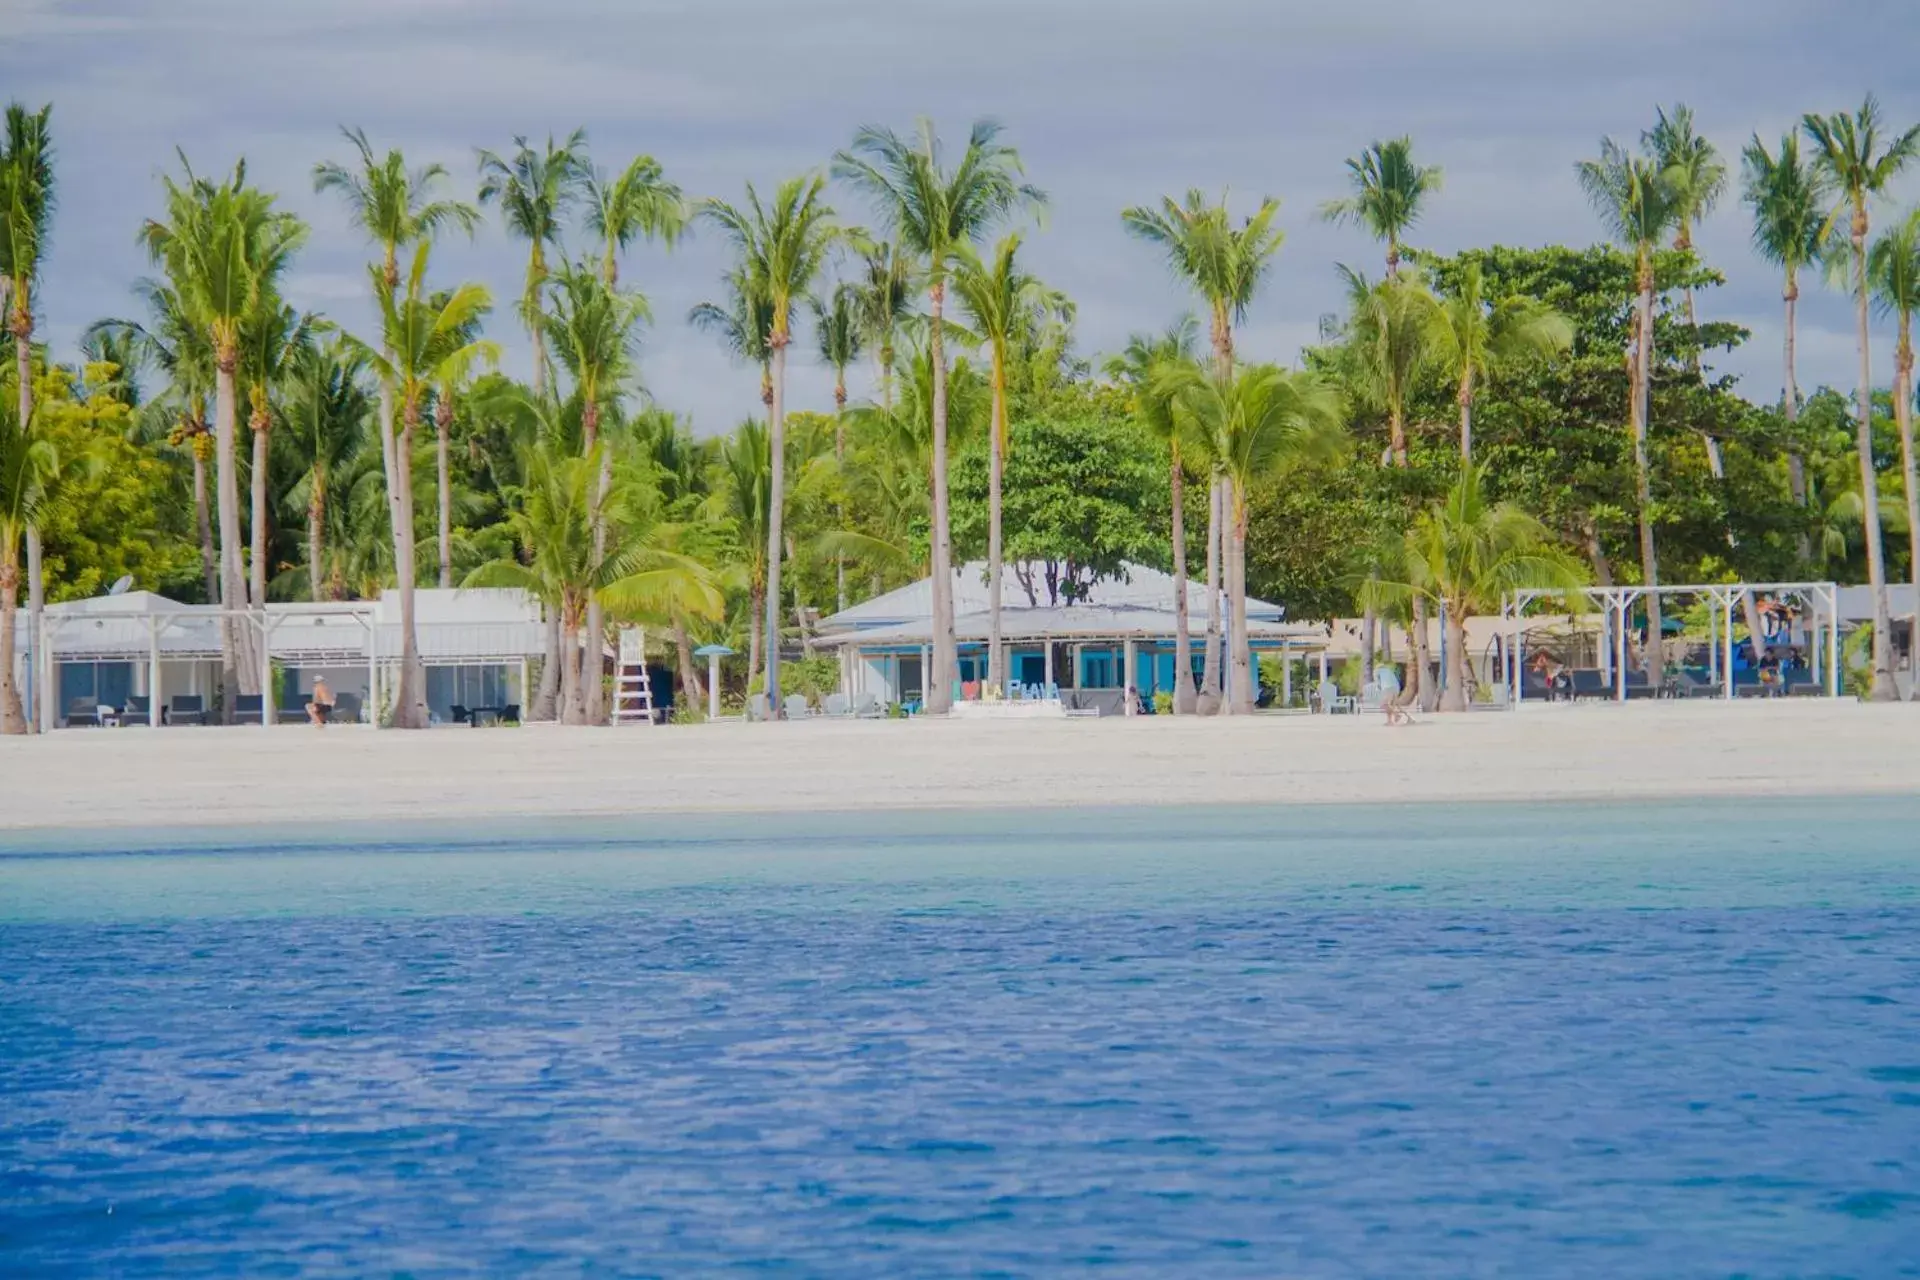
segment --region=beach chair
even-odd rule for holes
[[[1597,669],[1576,669],[1571,672],[1570,696],[1572,700],[1609,698],[1613,696],[1613,688],[1603,672]]]
[[[788,720],[803,720],[809,718],[812,714],[807,698],[802,694],[792,694],[786,696],[783,703],[785,716]]]
[[[358,694],[342,692],[335,694],[334,706],[327,719],[329,724],[350,723],[359,723],[363,718],[363,706]]]
[[[201,695],[176,695],[171,699],[168,715],[168,723],[174,725],[205,725],[207,721],[204,699]]]
[[[1316,689],[1321,713],[1330,715],[1342,713],[1355,714],[1357,701],[1354,696],[1341,694],[1336,683],[1330,679],[1321,681]]]
[[[125,709],[118,722],[123,727],[136,724],[148,725],[151,715],[151,697],[130,695]]]
[[[99,723],[96,703],[93,698],[86,696],[71,698],[64,724],[69,728],[86,727],[97,727]]]
[[[451,722],[455,724],[471,723],[471,713],[468,707],[458,704],[452,704],[449,708]]]
[[[857,718],[884,718],[887,712],[873,692],[862,692],[854,697],[852,714]]]
[[[1639,700],[1657,697],[1663,691],[1651,684],[1643,670],[1634,669],[1626,672],[1625,691],[1628,700]]]
[[[263,701],[262,696],[257,694],[253,695],[240,694],[235,696],[233,723],[258,725],[262,723],[263,713],[262,705]]]
[[[1385,694],[1382,688],[1377,684],[1368,684],[1361,690],[1356,705],[1357,713],[1382,712],[1384,707]]]
[[[305,723],[309,718],[308,708],[312,701],[312,693],[303,693],[298,695],[292,705],[281,705],[276,707],[276,722],[280,724],[296,724]]]
[[[746,717],[749,722],[763,722],[770,719],[767,696],[763,693],[754,693],[749,696],[746,705]]]
[[[823,701],[821,713],[824,717],[839,719],[850,718],[852,713],[850,701],[846,694],[836,693],[827,696]]]

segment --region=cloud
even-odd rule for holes
[[[1617,0],[1607,5],[1540,4],[1538,0],[1314,0],[1215,0],[1174,9],[1146,0],[978,0],[967,6],[887,5],[875,0],[818,0],[802,9],[768,0],[663,0],[619,6],[588,0],[335,0],[323,5],[269,5],[228,0],[6,0],[0,78],[21,99],[54,102],[63,198],[43,294],[51,339],[66,345],[92,317],[129,310],[129,282],[149,269],[133,239],[179,144],[205,169],[239,157],[315,228],[292,289],[360,333],[372,319],[361,288],[369,251],[336,204],[310,190],[314,161],[344,155],[340,123],[449,167],[455,190],[472,194],[475,148],[587,125],[597,161],[609,167],[645,149],[691,192],[730,194],[823,164],[862,122],[904,125],[927,113],[951,136],[978,114],[999,116],[1054,202],[1047,228],[1030,239],[1033,268],[1079,301],[1081,350],[1110,349],[1192,305],[1153,254],[1121,233],[1118,209],[1190,186],[1281,196],[1288,243],[1241,339],[1248,355],[1288,360],[1341,300],[1335,262],[1377,267],[1380,251],[1357,232],[1320,223],[1313,210],[1341,190],[1343,159],[1373,138],[1409,132],[1448,180],[1415,238],[1430,245],[1589,243],[1600,233],[1571,176],[1605,133],[1631,141],[1661,103],[1685,100],[1730,158],[1754,131],[1774,137],[1808,109],[1837,110],[1877,87],[1893,120],[1920,120],[1920,88],[1907,67],[1920,20],[1909,0],[1850,0],[1843,18],[1792,0]],[[624,271],[655,303],[644,378],[657,399],[717,431],[758,407],[754,376],[682,322],[687,309],[717,291],[725,254],[713,235],[695,235],[675,254],[640,248]],[[1696,237],[1729,284],[1702,296],[1704,313],[1751,326],[1756,338],[1728,362],[1763,400],[1778,388],[1778,279],[1750,252],[1744,213],[1731,197]],[[518,296],[526,249],[493,225],[436,251],[436,278],[480,280],[501,300],[492,329],[523,368],[526,343],[506,301]],[[1802,382],[1849,382],[1853,361],[1846,299],[1807,289]],[[804,355],[794,363],[795,403],[825,405],[829,377]],[[834,192],[847,218],[872,215],[852,192]],[[1918,174],[1888,208],[1920,198]]]

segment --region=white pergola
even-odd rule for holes
[[[1524,695],[1524,640],[1526,611],[1539,601],[1565,602],[1578,596],[1603,612],[1603,634],[1610,646],[1610,664],[1616,702],[1627,700],[1627,639],[1630,613],[1635,604],[1648,596],[1706,599],[1718,608],[1708,617],[1715,630],[1709,644],[1716,657],[1725,700],[1736,697],[1733,669],[1735,609],[1751,595],[1796,596],[1808,602],[1825,633],[1825,662],[1818,643],[1810,645],[1815,680],[1823,678],[1827,697],[1839,697],[1839,634],[1838,589],[1834,582],[1797,582],[1591,587],[1574,591],[1520,590],[1504,599],[1501,615],[1510,634],[1508,672],[1510,706],[1518,707]]]

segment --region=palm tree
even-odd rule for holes
[[[602,240],[602,275],[608,287],[618,282],[618,256],[634,239],[661,240],[670,248],[687,225],[689,210],[681,188],[665,179],[662,168],[652,156],[636,156],[620,174],[610,180],[598,172],[588,172],[585,181],[585,196],[588,208],[587,228]]]
[[[767,334],[772,396],[769,417],[771,507],[767,530],[766,660],[764,688],[772,716],[780,708],[779,651],[783,517],[786,496],[784,470],[786,350],[791,341],[793,304],[808,295],[832,248],[843,235],[825,198],[825,177],[816,175],[782,181],[770,202],[763,204],[750,182],[742,207],[711,198],[701,204],[699,216],[718,227],[732,243],[739,258],[738,275],[755,283],[770,310]]]
[[[216,469],[222,604],[229,612],[243,608],[249,596],[242,573],[236,450],[238,373],[245,323],[275,295],[277,282],[294,252],[304,241],[307,229],[295,216],[274,210],[274,198],[247,185],[244,162],[238,163],[229,178],[219,183],[197,176],[182,154],[185,182],[165,178],[167,219],[147,221],[140,236],[154,261],[166,271],[187,315],[206,336],[214,365]],[[261,675],[252,628],[227,617],[223,626],[223,674],[227,689],[258,694]],[[234,698],[224,704],[230,718]]]
[[[1352,195],[1325,203],[1320,211],[1324,220],[1362,227],[1387,246],[1386,265],[1388,277],[1397,277],[1405,233],[1418,221],[1427,197],[1442,187],[1442,171],[1436,166],[1420,166],[1413,160],[1411,137],[1377,141],[1359,155],[1346,160]]]
[[[498,360],[498,344],[472,338],[475,322],[489,310],[492,302],[484,287],[467,283],[449,292],[429,294],[424,283],[430,248],[425,241],[418,243],[402,291],[388,286],[379,266],[371,269],[381,329],[380,348],[353,339],[353,347],[398,397],[399,427],[391,448],[401,505],[396,524],[395,571],[401,608],[402,647],[400,680],[394,702],[393,723],[396,728],[427,728],[424,675],[414,619],[417,560],[415,548],[412,471],[413,445],[425,401],[433,386],[444,379],[449,365],[470,365],[475,359]]]
[[[1254,702],[1252,663],[1246,612],[1246,542],[1249,492],[1255,483],[1306,459],[1333,453],[1344,439],[1344,405],[1338,391],[1320,377],[1267,365],[1247,366],[1225,381],[1192,364],[1165,369],[1157,377],[1155,391],[1170,400],[1173,413],[1187,421],[1189,438],[1203,443],[1217,472],[1225,478],[1227,497],[1225,553],[1232,665],[1226,706],[1234,715],[1251,713]]]
[[[1485,467],[1467,466],[1444,501],[1423,513],[1406,534],[1392,573],[1372,584],[1370,591],[1387,603],[1420,598],[1445,614],[1449,671],[1441,711],[1465,711],[1471,671],[1466,634],[1467,619],[1497,612],[1505,596],[1517,590],[1577,591],[1586,581],[1583,563],[1560,547],[1544,524],[1510,503],[1493,503],[1485,492]]]
[[[0,147],[0,285],[5,285],[5,328],[11,336],[16,365],[18,418],[23,430],[32,423],[32,340],[35,326],[34,289],[50,232],[56,197],[49,103],[36,113],[16,102],[7,107]],[[44,590],[39,529],[35,520],[25,526],[28,566],[30,636],[42,634]],[[34,649],[36,664],[41,659],[37,638]],[[43,696],[41,706],[52,706]]]
[[[1046,195],[1024,180],[1018,152],[1000,141],[1001,127],[991,120],[976,120],[960,158],[948,169],[931,121],[923,119],[913,139],[871,125],[858,131],[850,149],[836,154],[834,172],[873,198],[899,252],[912,255],[923,271],[929,299],[928,353],[932,368],[932,672],[927,682],[927,710],[938,715],[950,709],[957,664],[952,595],[953,583],[948,486],[948,417],[944,319],[945,288],[958,249],[977,246],[1004,223],[1026,211],[1043,209]]]
[[[1048,317],[1072,312],[1069,300],[1020,268],[1016,260],[1022,239],[1017,231],[1000,240],[991,263],[984,262],[970,249],[963,248],[957,255],[952,282],[975,335],[988,349],[991,416],[989,427],[989,633],[987,683],[1004,686],[1006,678],[1001,632],[1003,578],[1002,509],[1004,469],[1010,444],[1008,417],[1008,355],[1010,343]]]
[[[809,300],[821,359],[834,371],[835,430],[834,435],[834,460],[837,469],[844,470],[846,459],[845,411],[847,399],[846,370],[861,354],[865,340],[861,314],[862,292],[858,285],[842,280],[825,301],[817,297]],[[836,586],[836,609],[843,610],[847,607],[846,562],[843,553],[835,556]],[[837,510],[840,525],[845,526],[845,505],[840,503]]]
[[[737,269],[725,277],[729,292],[725,303],[703,302],[690,310],[687,321],[695,327],[716,334],[735,357],[757,365],[760,375],[760,399],[770,412],[772,404],[771,344],[772,310],[771,300],[762,284]]]
[[[1198,329],[1191,315],[1183,315],[1165,334],[1133,334],[1122,354],[1109,360],[1106,372],[1132,389],[1135,413],[1169,449],[1170,473],[1171,543],[1175,602],[1175,669],[1172,709],[1176,715],[1193,715],[1195,704],[1189,626],[1184,501],[1185,479],[1179,425],[1167,397],[1155,389],[1163,369],[1193,363]]]
[[[1579,181],[1608,233],[1635,253],[1638,302],[1631,363],[1630,415],[1634,452],[1642,581],[1649,589],[1658,585],[1654,537],[1648,440],[1654,348],[1655,249],[1667,232],[1677,227],[1684,204],[1657,162],[1631,155],[1611,139],[1603,139],[1600,158],[1578,164]],[[1661,602],[1656,591],[1645,596],[1648,620],[1645,658],[1648,681],[1657,687],[1663,680],[1664,667]]]
[[[1828,232],[1824,209],[1829,196],[1823,175],[1814,164],[1802,160],[1796,135],[1790,131],[1782,137],[1777,157],[1771,154],[1756,133],[1744,151],[1744,198],[1754,216],[1753,245],[1762,258],[1783,270],[1784,336],[1782,405],[1788,422],[1797,422],[1800,408],[1796,369],[1796,309],[1800,294],[1798,283],[1799,271],[1820,261]],[[1795,503],[1805,508],[1808,496],[1803,455],[1796,443],[1788,454],[1790,487]],[[1802,558],[1809,553],[1803,537]]]
[[[586,131],[578,128],[557,146],[550,134],[543,152],[533,149],[524,136],[516,136],[511,161],[489,150],[479,151],[480,188],[477,196],[481,205],[498,202],[508,231],[529,243],[528,262],[520,304],[521,318],[529,333],[533,349],[535,395],[544,395],[547,382],[547,359],[539,316],[541,298],[548,272],[546,249],[559,243],[561,223],[568,209],[581,196],[588,172],[585,161]]]
[[[1386,413],[1389,429],[1389,459],[1394,468],[1410,468],[1407,410],[1418,379],[1445,351],[1444,321],[1440,305],[1416,272],[1372,282],[1344,266],[1339,268],[1348,287],[1350,316],[1341,365],[1355,399]],[[1423,599],[1410,600],[1412,619],[1410,633],[1414,658],[1404,696],[1430,710],[1438,696],[1429,674],[1429,643]],[[1372,649],[1372,628],[1363,624],[1363,646]]]
[[[1460,424],[1460,450],[1463,464],[1472,464],[1472,411],[1478,389],[1512,364],[1532,358],[1549,358],[1571,349],[1573,324],[1552,307],[1523,295],[1511,295],[1489,301],[1485,296],[1484,272],[1477,261],[1467,263],[1433,315],[1435,323],[1431,336],[1436,360],[1455,384]]]
[[[1671,113],[1658,108],[1655,125],[1641,135],[1643,148],[1660,167],[1676,204],[1674,250],[1692,253],[1694,224],[1711,213],[1726,190],[1728,175],[1727,166],[1714,145],[1694,131],[1692,110],[1683,104],[1676,104]],[[1693,289],[1690,284],[1683,289],[1683,300],[1689,327],[1698,336],[1698,322]],[[1718,441],[1708,436],[1709,456],[1715,479],[1724,478],[1724,469]],[[1690,359],[1696,376],[1700,374],[1700,354],[1697,341]]]
[[[1280,202],[1270,196],[1236,229],[1224,201],[1212,205],[1199,189],[1189,189],[1183,203],[1164,196],[1158,209],[1138,205],[1122,212],[1123,225],[1130,234],[1161,249],[1175,275],[1193,288],[1207,306],[1216,378],[1230,379],[1234,360],[1233,325],[1244,319],[1285,237],[1275,225]],[[1208,707],[1217,702],[1220,688],[1218,662],[1221,631],[1220,604],[1224,494],[1222,478],[1215,474],[1210,489],[1207,549],[1208,616],[1201,694]]]
[[[269,438],[274,417],[271,402],[272,391],[281,387],[302,355],[311,348],[315,316],[297,313],[273,294],[264,295],[242,329],[242,354],[249,404],[249,427],[252,435],[250,593],[254,607],[263,607],[266,602],[269,525],[271,520],[268,504],[269,466]]]
[[[750,600],[747,620],[749,673],[759,670],[762,618],[765,611],[769,556],[773,544],[767,536],[773,507],[771,479],[772,471],[768,430],[764,424],[748,418],[723,443],[720,456],[720,479],[709,501],[709,517],[730,522],[738,538]]]
[[[439,565],[438,586],[443,589],[452,588],[452,522],[453,488],[451,472],[451,436],[461,400],[485,361],[478,351],[470,351],[468,359],[447,361],[441,365],[432,389],[436,440],[437,545]],[[466,337],[471,340],[480,334],[478,318],[470,323]]]
[[[608,491],[600,483],[602,442],[579,455],[550,441],[527,447],[522,459],[523,499],[508,515],[507,524],[528,558],[505,557],[477,566],[464,580],[465,587],[518,587],[555,609],[569,638],[578,634],[593,603],[623,616],[662,612],[705,618],[719,616],[724,604],[707,568],[672,549],[671,532],[650,518],[635,484]],[[562,664],[563,700],[577,723],[582,697],[579,665],[569,662]]]
[[[651,316],[644,298],[636,292],[622,291],[592,270],[565,263],[550,280],[553,308],[540,314],[541,326],[572,380],[581,405],[583,450],[594,451],[601,441],[600,423],[605,409],[616,408],[624,385],[634,374],[639,327]],[[606,711],[600,671],[604,626],[598,599],[588,601],[579,712],[585,723],[600,723]],[[600,482],[603,489],[611,485],[614,448],[597,449],[602,470]]]
[[[0,410],[0,468],[0,618],[5,624],[0,626],[0,733],[17,735],[29,732],[15,680],[16,632],[14,621],[21,578],[20,552],[27,531],[43,518],[53,499],[61,462],[53,442],[37,437],[18,420],[16,405],[5,405]]]
[[[317,601],[329,598],[326,537],[335,476],[345,474],[367,438],[367,421],[374,406],[364,383],[368,362],[348,343],[338,339],[325,346],[311,346],[296,359],[280,413],[293,451],[304,471],[292,497],[302,499],[308,524],[307,552],[310,599]]]
[[[1879,104],[1870,94],[1857,112],[1804,116],[1803,127],[1815,150],[1815,163],[1838,200],[1824,224],[1834,229],[1842,215],[1847,213],[1855,280],[1859,364],[1857,449],[1863,495],[1877,491],[1872,453],[1868,254],[1870,199],[1884,192],[1898,175],[1920,155],[1920,125],[1883,139]],[[1874,600],[1872,655],[1871,700],[1898,700],[1891,667],[1890,622],[1878,503],[1861,503],[1870,583]]]
[[[117,328],[101,328],[97,322],[83,331],[80,347],[86,366],[84,373],[88,396],[101,395],[137,413],[145,404],[143,376],[152,363],[152,351],[137,336]]]
[[[1901,441],[1906,522],[1910,543],[1910,575],[1920,602],[1920,474],[1917,475],[1913,422],[1915,352],[1913,340],[1913,318],[1920,309],[1920,208],[1915,209],[1881,236],[1869,255],[1868,276],[1881,312],[1895,316],[1898,328],[1892,401]],[[1911,694],[1920,698],[1920,682]]]
[[[892,412],[896,336],[911,311],[913,293],[917,287],[909,258],[889,244],[877,243],[863,246],[861,254],[861,276],[857,285],[859,326],[863,341],[874,350],[877,359],[883,411]]]

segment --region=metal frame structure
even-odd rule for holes
[[[1571,596],[1581,596],[1604,611],[1603,634],[1610,643],[1612,676],[1616,701],[1626,701],[1627,638],[1631,609],[1647,596],[1706,598],[1719,606],[1719,613],[1709,616],[1719,624],[1710,645],[1716,643],[1725,700],[1736,698],[1733,670],[1735,608],[1748,596],[1758,593],[1780,596],[1792,594],[1808,600],[1826,634],[1824,681],[1828,698],[1839,697],[1839,639],[1838,584],[1831,582],[1794,582],[1597,587],[1568,591],[1525,589],[1513,593],[1503,600],[1501,616],[1509,628],[1508,664],[1509,706],[1516,709],[1524,698],[1524,623],[1527,607],[1541,600],[1565,601]],[[1812,647],[1816,680],[1822,675],[1819,646]]]

